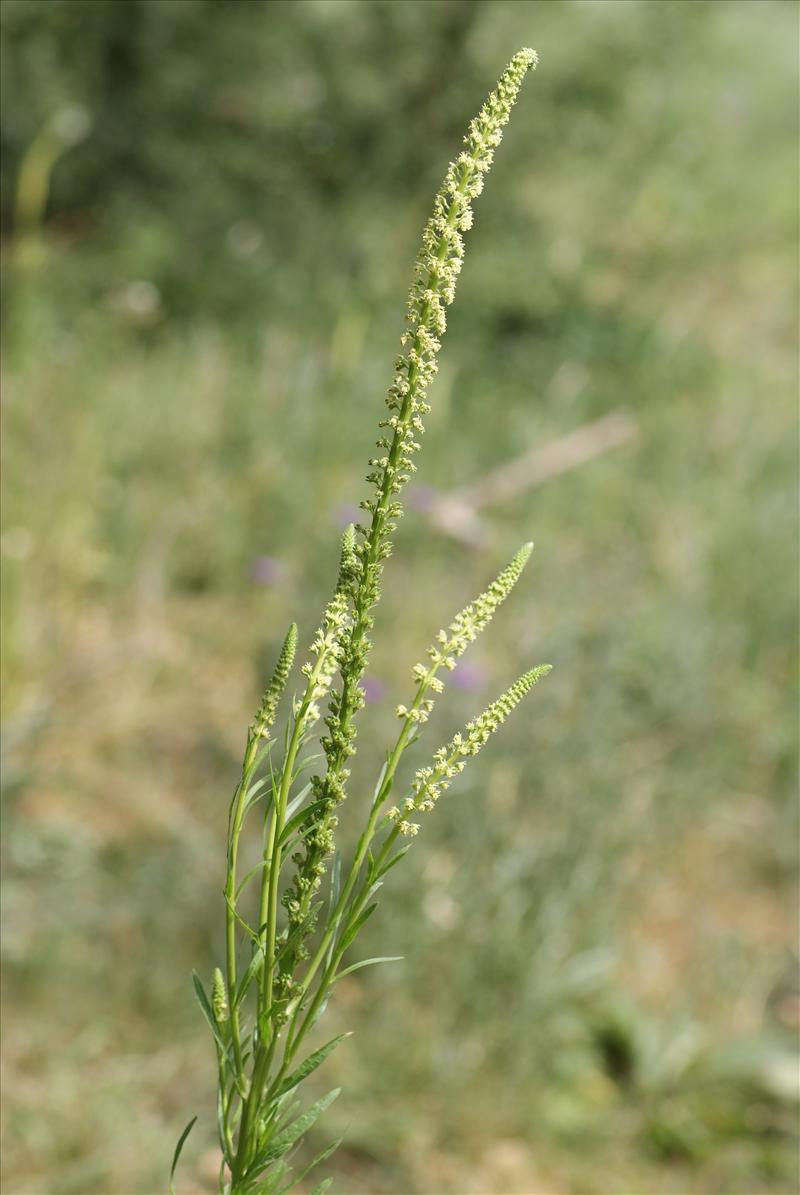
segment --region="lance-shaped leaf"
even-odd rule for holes
[[[177,1167],[184,1144],[197,1119],[196,1115],[188,1123],[181,1134],[177,1143],[174,1153],[170,1172],[169,1187],[170,1195],[175,1195],[175,1190],[174,1179]]]
[[[282,1082],[274,1094],[277,1099],[291,1090],[322,1064],[338,1045],[342,1041],[352,1034],[344,1033],[334,1038],[307,1057],[303,1063]]]
[[[255,1162],[255,1166],[262,1166],[284,1155],[291,1147],[297,1141],[303,1136],[325,1110],[340,1094],[340,1088],[336,1088],[317,1101],[305,1112],[273,1139],[257,1158]]]

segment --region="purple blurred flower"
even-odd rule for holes
[[[408,494],[408,504],[411,509],[424,513],[432,509],[436,502],[439,496],[439,491],[433,486],[426,484],[418,484],[409,487]]]
[[[462,661],[457,664],[452,676],[453,684],[458,688],[469,691],[484,687],[487,679],[486,671],[479,664]]]
[[[333,511],[333,519],[336,525],[343,529],[352,523],[358,523],[363,517],[363,513],[359,507],[353,503],[338,503]]]
[[[372,676],[365,676],[362,680],[362,686],[364,690],[365,702],[368,704],[373,704],[379,702],[384,697],[386,690],[386,686],[383,681],[376,677]]]
[[[250,577],[253,582],[259,585],[268,586],[276,585],[284,578],[285,568],[282,561],[275,557],[268,555],[259,555],[253,559],[250,569]]]

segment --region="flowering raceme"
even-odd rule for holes
[[[398,498],[416,465],[432,381],[464,253],[464,234],[472,227],[473,209],[525,76],[537,64],[536,54],[527,48],[516,54],[468,129],[462,150],[448,169],[422,237],[406,311],[406,323],[367,480],[373,492],[361,502],[365,523],[344,529],[337,585],[301,668],[302,686],[290,704],[282,752],[272,734],[282,696],[290,681],[299,638],[295,623],[289,627],[275,669],[247,735],[241,774],[230,804],[227,841],[225,969],[213,969],[210,997],[196,975],[195,992],[213,1035],[219,1078],[220,1195],[284,1195],[306,1175],[292,1173],[288,1153],[339,1092],[334,1090],[294,1118],[294,1099],[301,1084],[347,1035],[336,1037],[301,1060],[301,1048],[339,979],[360,967],[389,960],[370,959],[344,965],[345,956],[376,905],[373,898],[388,871],[403,857],[421,826],[412,816],[428,811],[550,666],[528,670],[423,766],[387,809],[398,786],[397,765],[427,723],[445,679],[515,587],[530,557],[533,544],[525,544],[485,590],[455,616],[412,670],[413,696],[395,709],[400,726],[377,782],[355,850],[345,861],[335,847],[338,822],[350,779],[349,761],[356,749],[356,718],[365,700],[365,672],[383,568],[402,507]],[[246,822],[255,809],[261,813],[261,846],[257,865],[240,878],[239,857]],[[297,781],[310,760],[303,757],[326,700],[321,767],[302,788]],[[173,1173],[193,1120],[180,1138],[173,1163]],[[334,1145],[311,1164],[322,1162]]]

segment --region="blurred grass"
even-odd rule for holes
[[[538,544],[522,589],[474,655],[473,689],[453,689],[429,733],[434,747],[524,664],[552,660],[555,672],[446,803],[392,880],[365,944],[407,961],[347,980],[326,1027],[358,1029],[325,1076],[345,1086],[326,1127],[347,1137],[333,1164],[342,1193],[787,1193],[796,1188],[793,1048],[797,1038],[795,725],[789,693],[796,674],[796,293],[789,255],[796,250],[795,8],[784,3],[325,3],[242,5],[7,0],[3,7],[5,177],[3,435],[5,1191],[57,1195],[161,1191],[175,1137],[197,1110],[186,1190],[214,1190],[212,1059],[187,978],[219,956],[223,824],[244,728],[288,619],[310,635],[335,571],[337,527],[360,496],[419,228],[463,125],[514,48],[531,43],[542,55],[478,209],[417,481],[446,492],[621,405],[637,420],[635,440],[492,511],[491,548],[470,552],[409,511],[388,570],[371,672],[388,693],[369,707],[356,774],[370,785],[410,666],[432,634],[525,538]],[[55,167],[47,222],[22,245],[9,216],[21,156],[46,120],[74,103],[87,109],[94,130]]]

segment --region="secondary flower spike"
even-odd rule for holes
[[[431,664],[417,663],[411,673],[417,685],[417,692],[410,708],[402,704],[396,706],[396,715],[407,722],[416,723],[426,722],[433,708],[434,700],[426,695],[430,691],[436,694],[443,692],[444,684],[437,674],[443,669],[454,670],[457,661],[488,624],[499,606],[509,595],[519,578],[533,550],[533,543],[526,543],[517,553],[486,590],[457,614],[446,630],[439,631],[434,644],[426,650]]]
[[[484,711],[467,725],[465,732],[456,734],[448,745],[435,752],[433,765],[418,770],[412,784],[412,794],[404,804],[404,812],[430,811],[441,794],[465,767],[467,758],[477,754],[494,731],[498,729],[530,689],[543,677],[551,671],[551,664],[536,666],[524,674]],[[389,817],[396,822],[401,816],[400,810],[395,807],[389,811]],[[417,832],[404,827],[401,822],[400,831],[405,834]]]

